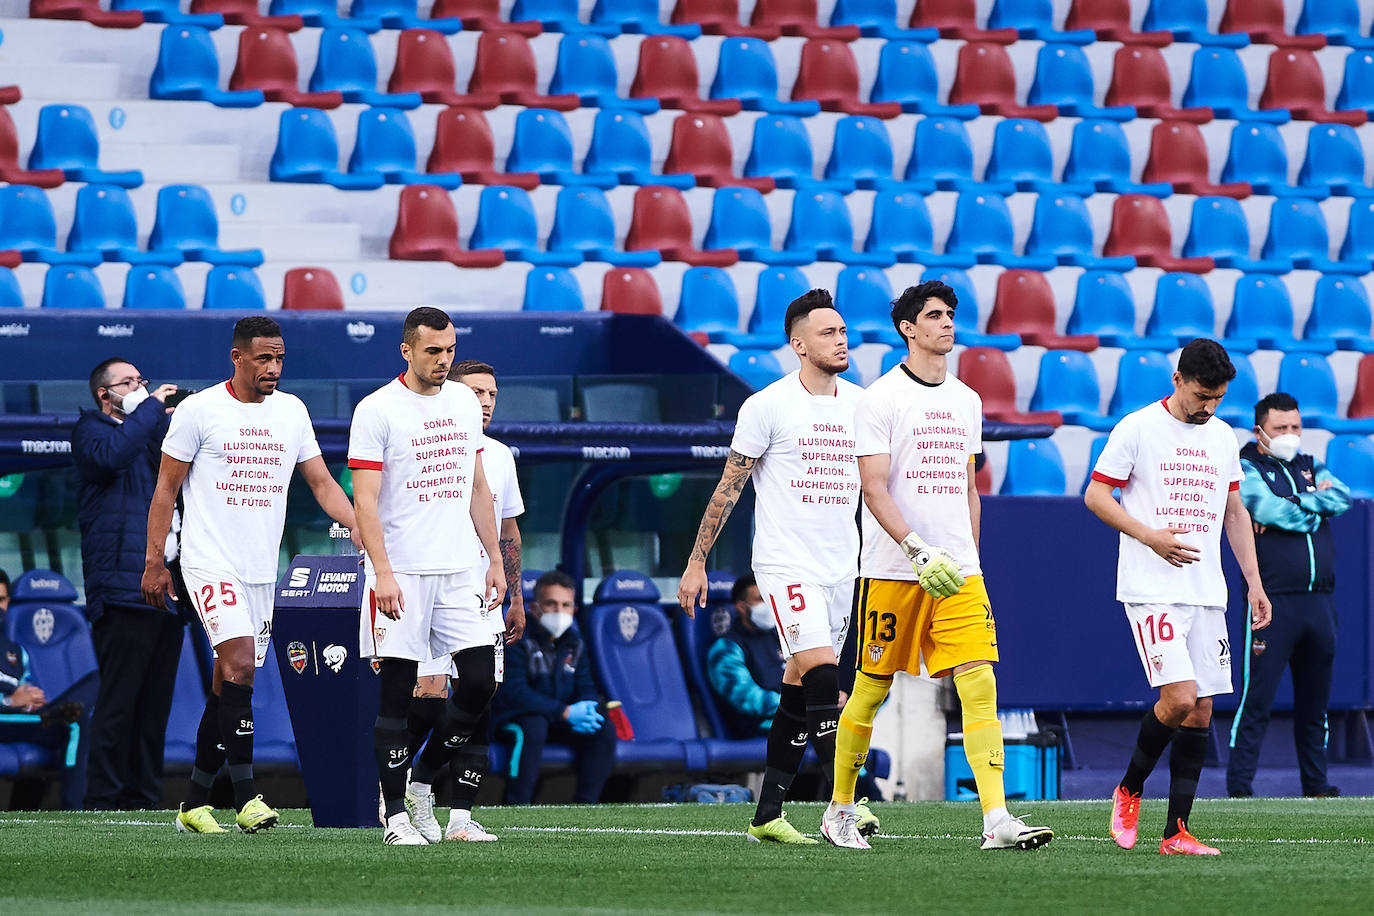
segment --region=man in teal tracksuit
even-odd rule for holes
[[[1302,425],[1298,402],[1288,394],[1274,393],[1259,401],[1255,409],[1256,441],[1246,444],[1240,455],[1244,475],[1240,493],[1255,526],[1258,561],[1264,588],[1273,603],[1273,623],[1259,634],[1247,630],[1243,692],[1231,733],[1227,788],[1232,797],[1249,796],[1275,693],[1284,668],[1291,665],[1294,702],[1294,733],[1304,796],[1336,796],[1339,791],[1327,781],[1326,718],[1335,652],[1334,543],[1328,520],[1350,508],[1350,490],[1314,457],[1299,451]]]

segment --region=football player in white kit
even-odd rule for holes
[[[361,653],[379,659],[380,699],[374,737],[386,822],[384,842],[389,845],[426,845],[429,841],[414,827],[405,808],[406,767],[411,764],[406,718],[421,663],[442,655],[452,656],[458,675],[457,686],[445,705],[433,739],[414,761],[412,779],[425,788],[474,736],[497,686],[492,613],[497,613],[507,587],[500,565],[481,563],[479,545],[489,556],[498,554],[496,527],[483,468],[481,407],[470,388],[447,380],[456,347],[456,333],[447,313],[423,306],[406,315],[400,351],[408,366],[398,377],[363,399],[355,410],[348,452],[360,533],[365,547],[365,590],[360,626]]]
[[[1225,618],[1228,591],[1221,567],[1221,535],[1223,528],[1245,579],[1253,629],[1267,627],[1272,612],[1258,570],[1251,519],[1238,491],[1243,476],[1235,434],[1215,413],[1236,371],[1222,345],[1200,337],[1183,348],[1173,377],[1174,393],[1125,416],[1113,430],[1094,469],[1084,498],[1088,509],[1121,533],[1117,577],[1117,599],[1123,603],[1139,657],[1150,685],[1159,690],[1159,699],[1144,717],[1126,774],[1114,791],[1110,830],[1116,844],[1128,850],[1135,845],[1143,784],[1171,741],[1168,818],[1160,850],[1162,854],[1217,855],[1220,851],[1199,841],[1186,829],[1210,735],[1213,696],[1232,692],[1230,643]],[[1121,488],[1120,505],[1111,495]]]
[[[676,597],[689,617],[706,604],[706,561],[715,539],[752,475],[756,496],[753,566],[760,593],[773,613],[786,664],[779,706],[767,739],[766,766],[758,807],[746,834],[751,841],[815,844],[786,821],[781,804],[799,768],[809,739],[827,770],[832,766],[839,710],[838,657],[844,642],[851,612],[859,543],[855,515],[861,488],[854,456],[854,411],[862,389],[838,376],[849,367],[846,326],[828,291],[815,288],[792,302],[784,315],[785,333],[802,366],[748,398],[741,407],[724,472],[705,512]],[[876,829],[878,820],[869,814],[865,828]]]
[[[287,491],[293,470],[298,467],[320,505],[337,523],[356,530],[354,509],[324,463],[307,409],[298,398],[277,388],[285,359],[280,326],[267,316],[252,316],[235,323],[230,356],[235,369],[230,380],[187,397],[174,411],[163,445],[159,477],[149,511],[147,548],[142,586],[145,601],[162,608],[173,584],[164,562],[165,545],[178,492],[184,500],[181,554],[185,587],[215,651],[214,683],[197,731],[195,757],[187,796],[175,821],[180,833],[223,833],[208,802],[210,789],[219,768],[227,762],[235,794],[237,829],[251,833],[274,825],[279,817],[256,793],[252,772],[254,726],[252,700],[255,668],[263,666],[270,640],[279,552],[285,518]]]
[[[491,421],[498,392],[494,367],[478,360],[465,360],[454,364],[447,375],[450,381],[467,385],[477,397],[482,411],[482,461],[499,533],[500,561],[508,584],[509,606],[504,618],[495,610],[490,615],[497,662],[496,679],[499,684],[504,678],[504,646],[521,638],[526,624],[521,581],[521,536],[516,518],[525,512],[511,448],[484,433]],[[496,838],[471,819],[471,809],[489,768],[489,717],[484,715],[469,743],[460,750],[453,774],[453,799],[448,828],[442,832],[434,815],[435,793],[415,784],[408,787],[406,798],[414,826],[432,843],[440,840],[489,841]],[[417,684],[408,715],[409,747],[412,756],[418,752],[440,718],[456,670],[451,657],[445,655],[419,665]],[[480,560],[483,567],[493,561],[482,551]]]

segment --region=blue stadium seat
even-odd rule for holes
[[[1343,261],[1359,262],[1367,267],[1374,262],[1374,202],[1366,200],[1352,200],[1348,217],[1346,234],[1339,253],[1339,258]]]
[[[1087,194],[1093,193],[1093,185],[1085,182],[1076,186],[1056,181],[1053,172],[1053,156],[1048,135],[1042,123],[1028,119],[1008,118],[999,121],[995,129],[991,154],[984,176],[983,189],[1003,193],[1025,192],[1048,193],[1053,192]]]
[[[1285,124],[1292,118],[1287,108],[1255,109],[1249,105],[1249,89],[1246,74],[1239,55],[1231,47],[1198,47],[1192,58],[1189,80],[1182,100],[1183,108],[1211,107],[1216,118],[1273,124]]]
[[[348,173],[353,176],[367,176],[370,181],[379,178],[389,184],[428,184],[451,190],[461,186],[463,177],[457,173],[430,173],[417,169],[417,150],[415,136],[409,119],[403,111],[392,108],[370,108],[359,113],[354,147],[348,163]]]
[[[853,266],[842,269],[835,282],[835,300],[842,309],[850,341],[877,342],[895,346],[902,345],[902,340],[891,321],[891,304],[895,297],[890,283],[884,271],[870,267]]]
[[[110,10],[115,11],[135,10],[142,13],[145,22],[160,23],[176,26],[192,26],[213,30],[223,27],[225,21],[222,15],[218,13],[198,14],[181,12],[179,3],[175,0],[111,0]]]
[[[705,334],[711,343],[723,342],[726,335],[736,335],[740,329],[738,295],[729,273],[721,268],[711,267],[691,267],[683,274],[678,308],[674,317],[675,323],[686,332]]]
[[[1275,196],[1306,196],[1321,200],[1330,195],[1328,189],[1311,187],[1294,187],[1288,183],[1288,159],[1285,144],[1277,128],[1271,124],[1247,122],[1236,124],[1231,133],[1227,158],[1221,176],[1221,183],[1248,182],[1254,193]]]
[[[1231,268],[1256,273],[1287,273],[1293,269],[1292,259],[1280,257],[1252,258],[1248,223],[1239,201],[1228,197],[1207,196],[1194,199],[1189,230],[1181,250],[1183,257],[1209,256],[1213,258],[1217,267]]]
[[[1064,181],[1076,184],[1089,183],[1096,191],[1120,194],[1147,194],[1159,197],[1171,196],[1174,188],[1168,183],[1141,184],[1133,181],[1130,150],[1124,131],[1119,123],[1107,120],[1093,119],[1079,122],[1073,129],[1068,159],[1063,172]]]
[[[1092,479],[1092,473],[1101,454],[1105,447],[1109,437],[1105,435],[1094,437],[1090,445],[1087,466],[1080,490],[1080,494],[1086,493],[1087,486]]]
[[[571,131],[561,112],[544,108],[528,108],[519,112],[515,121],[514,136],[505,168],[505,172],[532,172],[538,174],[542,183],[565,185],[591,185],[603,188],[613,187],[620,182],[609,175],[587,175],[574,170],[574,155]]]
[[[561,32],[566,33],[589,32],[610,37],[622,33],[617,23],[585,23],[580,20],[578,14],[579,5],[577,0],[515,0],[508,20],[513,22],[538,21],[546,32]]]
[[[569,267],[581,264],[584,258],[580,251],[567,248],[557,248],[546,252],[540,250],[537,221],[532,202],[527,191],[517,187],[496,185],[484,188],[480,195],[477,219],[468,245],[475,249],[500,249],[508,260],[526,261],[532,264]]]
[[[461,20],[453,17],[423,18],[419,16],[415,0],[352,0],[349,12],[350,18],[380,21],[385,29],[412,29],[423,28],[433,30],[446,35],[458,33],[463,29]]]
[[[741,259],[772,265],[794,266],[808,264],[815,260],[811,252],[778,251],[771,247],[772,232],[769,214],[760,192],[752,188],[738,187],[718,188],[714,193],[712,213],[703,242],[703,250],[734,249]]]
[[[1333,437],[1327,444],[1324,464],[1330,472],[1349,487],[1352,497],[1358,499],[1374,499],[1374,441],[1367,435],[1340,434]]]
[[[799,268],[775,266],[764,269],[758,275],[754,306],[751,311],[744,334],[726,336],[724,342],[746,349],[767,350],[784,345],[786,341],[783,325],[786,310],[790,303],[811,288],[810,281]]]
[[[522,307],[523,311],[564,311],[579,312],[585,309],[580,284],[568,268],[541,266],[531,269],[526,278]]]
[[[792,189],[828,189],[846,193],[855,188],[853,180],[822,180],[815,178],[813,151],[809,134],[804,123],[794,115],[770,114],[755,121],[750,153],[742,171],[745,177],[772,177],[778,187]]]
[[[930,28],[904,28],[897,24],[898,9],[895,0],[836,0],[831,16],[830,23],[831,28],[849,26],[857,27],[863,37],[928,43],[939,39],[938,29]]]
[[[995,0],[989,15],[987,26],[988,30],[1015,29],[1021,38],[1072,45],[1085,45],[1096,41],[1095,32],[1087,29],[1062,32],[1053,27],[1053,3],[1049,0]]]
[[[1036,385],[1029,406],[1029,411],[1059,410],[1065,424],[1083,426],[1099,431],[1109,431],[1114,424],[1113,418],[1102,415],[1100,411],[1101,395],[1099,379],[1091,359],[1086,353],[1066,350],[1048,350],[1041,356]]]
[[[1175,367],[1166,354],[1155,350],[1127,350],[1119,359],[1116,386],[1108,406],[1108,414],[1115,422],[1132,411],[1168,396],[1173,390],[1172,378]]]
[[[62,252],[57,248],[55,218],[49,199],[41,188],[23,185],[0,186],[0,250],[19,251],[24,261],[36,261],[51,264],[75,264],[93,266],[103,260],[99,252]]]
[[[8,268],[0,268],[0,309],[16,309],[24,307],[24,300],[18,281],[13,272]]]
[[[701,27],[696,23],[664,24],[659,19],[659,5],[657,0],[596,0],[591,13],[591,23],[617,27],[624,34],[661,35],[671,35],[691,40],[701,36]]]
[[[1038,55],[1035,76],[1027,97],[1027,105],[1055,104],[1063,116],[1128,121],[1137,117],[1134,106],[1099,106],[1094,103],[1095,92],[1092,74],[1087,57],[1081,48],[1071,44],[1055,43],[1043,45]]]
[[[1290,258],[1296,268],[1336,273],[1364,274],[1370,270],[1369,265],[1361,261],[1332,261],[1329,257],[1330,244],[1325,219],[1316,201],[1294,198],[1275,199],[1271,209],[1268,233],[1261,253],[1263,258]]]
[[[1010,213],[1004,198],[998,194],[968,191],[959,195],[950,232],[946,244],[946,252],[975,255],[979,264],[999,264],[1009,267],[1043,271],[1053,268],[1057,262],[1054,257],[1042,255],[1015,255],[1014,250],[1014,231]]]
[[[1006,468],[999,494],[1004,495],[1027,496],[1061,496],[1065,494],[1067,484],[1065,471],[1060,451],[1052,439],[1046,438],[1013,440],[1009,444]]]
[[[1207,0],[1150,0],[1142,25],[1142,31],[1168,31],[1173,34],[1175,41],[1233,48],[1246,47],[1250,42],[1249,36],[1242,33],[1217,34],[1208,30],[1208,9]]]
[[[615,248],[616,230],[613,213],[603,191],[597,188],[582,186],[564,187],[558,195],[553,224],[547,243],[549,252],[577,252],[586,260],[608,263],[618,267],[652,267],[661,262],[661,255],[655,250],[628,252]]]
[[[161,34],[157,61],[150,81],[149,94],[153,99],[206,101],[219,107],[232,108],[257,107],[266,101],[262,90],[227,91],[220,89],[218,56],[211,38],[206,30],[189,26],[176,26],[164,29]]]
[[[962,121],[946,117],[931,116],[923,118],[916,123],[912,148],[903,179],[924,194],[938,189],[962,191],[980,188],[980,184],[973,179],[973,156],[971,139]]]
[[[892,144],[885,124],[881,119],[869,116],[847,116],[836,122],[832,150],[825,169],[824,177],[841,185],[866,190],[882,190],[900,185],[894,177],[894,161]]]
[[[1259,349],[1329,353],[1336,349],[1333,341],[1297,341],[1293,335],[1294,315],[1292,301],[1286,286],[1279,277],[1259,275],[1246,275],[1237,279],[1234,292],[1231,311],[1225,327],[1225,342],[1228,347],[1246,351]]]
[[[982,346],[1008,351],[1017,349],[1022,345],[1018,334],[987,334],[979,332],[979,302],[974,286],[964,270],[953,268],[929,268],[922,274],[921,282],[937,280],[948,285],[955,291],[957,304],[954,318],[957,344],[971,347]]]
[[[1358,419],[1345,419],[1340,416],[1336,379],[1330,366],[1324,355],[1302,352],[1290,352],[1285,354],[1280,364],[1276,389],[1292,395],[1300,404],[1305,425],[1340,433],[1368,435],[1374,432],[1374,418]]]
[[[1060,193],[1048,189],[1039,195],[1034,212],[1030,234],[1026,243],[1025,251],[1028,256],[1052,258],[1056,264],[1082,267],[1095,270],[1127,271],[1136,267],[1135,257],[1129,255],[1106,257],[1096,255],[1091,220],[1083,199],[1072,192]]]
[[[595,117],[589,148],[583,164],[584,175],[612,177],[618,184],[639,185],[664,185],[685,190],[696,186],[695,176],[686,173],[670,174],[654,173],[652,166],[652,145],[648,129],[642,116],[635,111],[623,109],[601,110]]]
[[[1309,131],[1306,155],[1298,177],[1298,185],[1302,187],[1315,187],[1324,189],[1331,195],[1353,197],[1372,197],[1374,192],[1365,181],[1365,157],[1359,136],[1350,125],[1321,123],[1312,125]]]
[[[721,42],[716,72],[709,93],[709,99],[739,99],[744,110],[803,116],[812,116],[820,111],[820,103],[814,100],[785,101],[778,98],[778,73],[772,52],[767,42],[752,38],[730,37]]]
[[[41,303],[42,308],[87,309],[104,309],[106,305],[103,289],[93,271],[88,267],[69,265],[58,265],[50,268],[45,275]]]
[[[896,261],[891,255],[879,252],[873,253],[859,251],[854,248],[854,230],[845,198],[838,192],[806,189],[794,195],[791,219],[783,250],[805,253],[814,260],[838,261],[842,263],[888,267]]]
[[[1066,335],[1095,334],[1102,346],[1170,351],[1178,345],[1174,336],[1144,337],[1135,334],[1136,310],[1132,289],[1125,276],[1117,271],[1087,270],[1078,277],[1074,308],[1068,319],[1065,330]]]
[[[971,120],[980,116],[978,105],[948,105],[941,102],[937,70],[927,45],[913,41],[900,41],[890,40],[883,45],[879,55],[877,71],[870,98],[872,103],[898,102],[907,113]]]
[[[785,374],[773,352],[766,350],[740,349],[730,357],[726,367],[740,377],[756,391],[760,390],[780,378]]]
[[[1374,352],[1374,339],[1371,335],[1371,304],[1367,290],[1359,279],[1346,276],[1333,275],[1320,277],[1316,285],[1312,307],[1304,329],[1302,349],[1306,349],[1310,344],[1332,342],[1339,350],[1353,350],[1365,353]]]
[[[964,254],[935,254],[931,218],[924,198],[910,189],[880,191],[874,198],[872,218],[865,246],[867,252],[889,254],[901,263],[918,263],[928,266],[972,267],[976,262],[976,257]]]
[[[884,354],[880,366],[880,375],[886,374],[893,369],[904,360],[907,354],[907,349],[904,345],[889,348]]]
[[[1144,331],[1148,337],[1172,337],[1179,348],[1197,337],[1215,338],[1216,313],[1213,298],[1205,279],[1195,274],[1178,272],[1162,274],[1157,281],[1153,306]]]
[[[52,698],[71,690],[77,695],[69,697],[89,704],[93,702],[98,681],[96,658],[87,620],[75,604],[78,597],[75,587],[61,575],[49,569],[32,569],[16,578],[11,585],[11,603],[4,622],[7,636],[22,647],[29,655],[28,675]]]
[[[1360,32],[1360,8],[1358,0],[1304,0],[1294,33],[1298,35],[1321,34],[1325,36],[1328,44],[1348,46],[1359,49],[1374,48],[1374,41]]]
[[[358,16],[339,16],[337,4],[331,0],[270,0],[269,15],[276,16],[299,15],[306,25],[319,28],[347,28],[360,29],[370,34],[383,28],[380,19]]]
[[[735,611],[729,597],[734,578],[732,574],[721,571],[713,571],[708,574],[707,605],[692,618],[680,613],[674,616],[675,630],[689,684],[697,697],[699,705],[713,734],[718,737],[731,737],[731,731],[719,708],[719,701],[710,685],[706,662],[711,647],[717,639],[729,631]],[[738,742],[741,746],[748,746],[761,762],[766,751],[766,737],[754,736]]]
[[[260,280],[251,268],[230,266],[219,266],[213,268],[207,275],[202,308],[211,310],[260,311],[266,309],[265,294]]]
[[[197,185],[169,185],[161,188],[157,196],[154,225],[149,238],[149,250],[178,250],[189,261],[202,261],[213,264],[234,264],[255,267],[263,263],[263,255],[260,249],[233,251],[221,249],[218,244],[218,220],[213,202],[205,188]]]
[[[126,276],[122,307],[126,309],[170,310],[185,310],[186,298],[181,282],[172,268],[156,266],[137,266],[130,269]]]
[[[336,28],[322,30],[316,64],[309,81],[309,92],[337,91],[341,93],[345,102],[404,109],[417,109],[422,103],[420,93],[391,93],[379,91],[377,62],[368,34],[356,28]]]
[[[154,264],[179,265],[183,260],[179,252],[144,252],[139,250],[137,242],[138,231],[134,209],[128,194],[123,188],[111,185],[87,185],[77,193],[73,220],[66,247],[72,252],[97,253],[105,260],[134,264]]]
[[[340,154],[336,132],[328,115],[321,110],[309,108],[288,108],[280,113],[278,138],[269,168],[270,180],[282,182],[326,184],[341,190],[372,190],[382,186],[384,179],[380,173],[349,174],[338,169]]]
[[[1374,54],[1367,50],[1356,50],[1345,58],[1342,86],[1337,96],[1335,110],[1359,109],[1369,113],[1374,112]]]
[[[29,170],[60,169],[70,181],[110,184],[127,188],[138,188],[144,181],[142,172],[137,170],[110,172],[99,169],[99,141],[93,119],[88,109],[78,105],[46,105],[40,110],[34,144],[28,160]]]
[[[585,32],[577,34],[565,34],[559,43],[554,72],[548,90],[550,95],[573,93],[579,96],[581,105],[606,109],[626,109],[645,114],[656,112],[661,107],[657,98],[625,98],[617,94],[617,73],[615,61],[606,38]]]
[[[194,628],[186,627],[174,683],[171,707],[165,734],[163,763],[168,770],[188,772],[195,759],[195,740],[200,720],[204,714],[206,697],[204,681],[200,672],[193,640],[197,634]]]

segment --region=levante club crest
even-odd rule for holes
[[[293,669],[299,674],[303,673],[308,661],[308,651],[305,645],[299,641],[292,641],[287,648],[287,657]]]

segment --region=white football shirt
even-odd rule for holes
[[[197,570],[231,572],[247,585],[276,582],[280,545],[285,520],[287,491],[295,465],[321,454],[307,409],[297,397],[279,389],[258,403],[239,401],[228,381],[187,397],[175,410],[161,448],[164,454],[191,464],[182,491],[185,509],[181,537],[182,565]]]
[[[930,385],[917,378],[901,363],[873,383],[861,396],[856,414],[857,456],[890,455],[888,489],[908,526],[930,545],[948,551],[965,576],[981,574],[978,550],[973,536],[967,492],[970,460],[981,451],[982,410],[979,395],[952,374],[938,385]],[[910,581],[919,578],[898,543],[883,529],[865,505],[862,513],[863,547],[860,563],[861,575],[867,578]]]
[[[854,452],[854,413],[862,388],[838,377],[835,395],[814,396],[805,389],[796,370],[752,395],[741,405],[730,449],[757,460],[751,474],[756,494],[753,568],[757,571],[826,587],[855,577],[859,538],[854,513],[862,492]]]
[[[1178,540],[1201,551],[1196,562],[1176,568],[1136,539],[1121,533],[1118,563],[1117,600],[1134,604],[1183,604],[1224,608],[1229,593],[1221,569],[1221,534],[1229,491],[1238,489],[1243,475],[1236,438],[1227,423],[1215,417],[1200,425],[1179,421],[1168,411],[1167,398],[1126,415],[1113,429],[1092,473],[1093,479],[1121,489],[1121,506],[1135,519],[1155,529],[1171,525],[1190,529],[1189,533],[1177,535]]]
[[[494,512],[499,540],[501,524],[504,519],[513,518],[523,515],[525,508],[519,487],[514,456],[508,446],[484,434],[481,439],[483,471],[492,494]],[[488,557],[478,541],[479,566],[484,572],[489,564]]]
[[[382,471],[378,505],[386,554],[395,573],[444,574],[467,571],[479,565],[480,545],[469,513],[475,462],[483,441],[480,403],[468,387],[456,382],[445,382],[434,395],[422,395],[406,387],[403,374],[362,399],[355,410],[350,432],[348,467]],[[366,574],[373,574],[370,558],[366,561]]]

